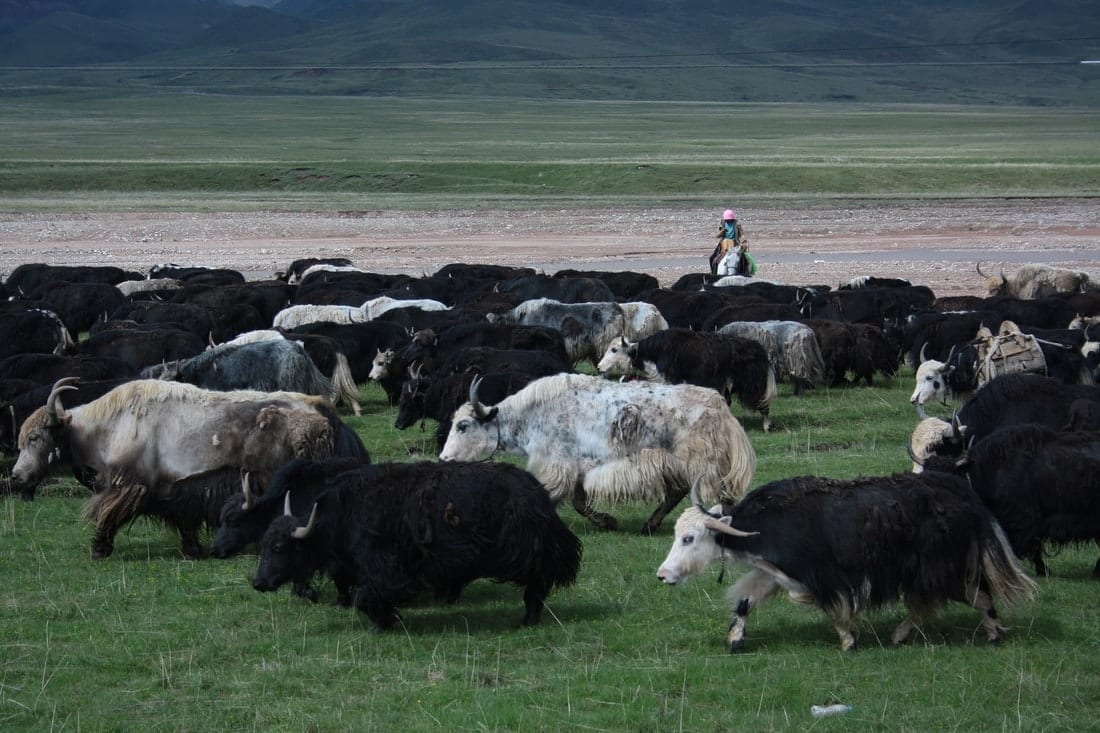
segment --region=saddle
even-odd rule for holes
[[[980,387],[997,376],[1019,373],[1033,373],[1046,374],[1047,368],[1045,357],[1038,341],[1033,335],[1023,333],[1015,323],[1006,319],[1001,324],[996,335],[984,326],[977,333],[978,342],[977,386]]]

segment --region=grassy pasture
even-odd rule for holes
[[[0,725],[5,730],[604,730],[608,731],[789,730],[980,730],[1071,731],[1093,729],[1100,690],[1100,629],[1094,547],[1071,548],[1055,556],[1037,599],[1000,611],[1011,631],[999,646],[987,646],[975,611],[955,604],[925,625],[915,644],[889,649],[888,637],[903,611],[891,608],[865,617],[859,652],[843,654],[823,614],[776,598],[750,616],[747,650],[732,656],[723,648],[728,615],[723,593],[739,569],[718,584],[717,569],[678,588],[662,587],[653,574],[670,546],[671,520],[651,539],[637,533],[652,506],[614,508],[625,528],[614,533],[596,530],[565,505],[559,511],[584,542],[585,557],[576,586],[550,595],[542,626],[523,629],[520,590],[478,581],[452,607],[417,601],[403,608],[403,623],[379,634],[354,611],[333,607],[335,592],[326,582],[316,606],[282,591],[260,595],[248,585],[257,560],[253,553],[228,561],[182,561],[177,536],[143,519],[120,534],[111,559],[89,560],[90,529],[78,517],[87,493],[69,478],[52,482],[32,504],[8,498],[0,504]],[[764,436],[758,417],[733,408],[746,426],[759,457],[755,485],[799,473],[846,477],[907,469],[904,442],[916,420],[907,401],[913,375],[908,372],[874,388],[820,389],[796,400],[784,384],[772,412],[778,429]],[[380,390],[365,386],[363,417],[347,417],[377,461],[431,458],[431,429],[396,431]],[[814,721],[809,706],[840,701],[854,706],[847,716]]]
[[[664,202],[705,203],[734,194],[741,200],[812,200],[859,197],[948,197],[1097,195],[1100,191],[1100,120],[1092,110],[936,106],[790,105],[287,96],[245,97],[189,94],[119,95],[87,93],[12,95],[0,109],[0,207],[6,209],[221,208],[350,209],[409,207],[644,204]]]

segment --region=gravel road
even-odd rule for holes
[[[721,212],[695,208],[583,209],[533,211],[459,210],[424,212],[385,211],[293,213],[94,213],[80,214],[0,213],[0,271],[7,273],[20,263],[107,264],[144,270],[157,263],[203,264],[238,269],[251,279],[268,277],[299,257],[344,256],[367,270],[421,274],[455,261],[531,266],[551,271],[563,268],[648,271],[667,285],[685,273],[704,271]],[[892,203],[874,202],[808,208],[752,207],[738,212],[763,277],[781,282],[834,284],[860,274],[903,277],[930,286],[939,295],[980,294],[982,279],[974,267],[979,261],[986,272],[1031,261],[1100,272],[1100,206],[1092,199],[1000,199]]]

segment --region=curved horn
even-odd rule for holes
[[[315,501],[309,519],[306,525],[298,528],[294,529],[291,535],[294,539],[305,539],[309,537],[315,529],[316,525],[318,510],[318,505]]]
[[[922,345],[919,356],[920,363],[924,363],[927,359],[926,355],[926,351],[928,343],[926,340]]]
[[[478,390],[482,380],[481,376],[477,375],[471,381],[469,391],[470,402],[473,407],[475,416],[480,420],[485,420],[490,419],[495,416],[496,410],[491,410],[481,403],[478,398]]]
[[[51,424],[55,424],[66,419],[67,415],[59,399],[61,393],[65,391],[76,390],[75,383],[79,381],[77,377],[65,377],[58,380],[54,385],[48,398],[46,405],[46,414]]]
[[[290,497],[290,493],[289,491],[285,494],[284,503],[284,516],[294,516],[291,510]]]
[[[924,463],[918,458],[912,448],[911,441],[907,441],[906,448],[907,448],[907,452],[910,458],[915,465],[923,467]]]
[[[411,379],[416,381],[420,381],[423,365],[421,362],[414,362],[414,364],[410,365],[409,370]]]
[[[976,267],[977,273],[983,277],[989,277],[989,276],[982,272],[980,268],[980,261],[976,262]]]
[[[757,532],[746,532],[735,528],[719,519],[708,516],[704,520],[704,526],[709,530],[716,532],[725,534],[736,537],[748,537],[760,534]]]

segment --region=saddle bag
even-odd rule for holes
[[[1036,373],[1045,375],[1047,371],[1046,360],[1038,340],[1033,336],[1022,332],[1014,322],[1005,319],[1001,324],[996,336],[985,327],[978,331],[980,341],[978,345],[977,386],[981,387],[993,378],[1007,374],[1024,373]]]

